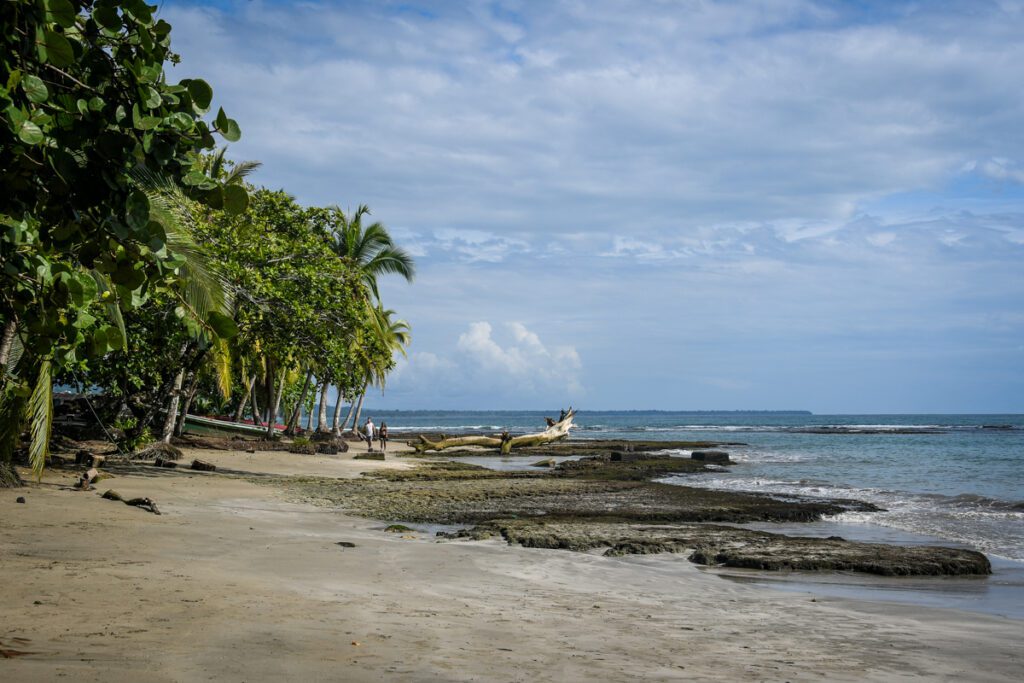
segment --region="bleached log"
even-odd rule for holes
[[[454,447],[465,446],[481,446],[491,448],[498,448],[502,454],[508,454],[514,448],[528,446],[535,446],[560,440],[567,437],[570,429],[574,426],[573,421],[576,413],[571,407],[558,422],[548,419],[549,425],[543,432],[512,437],[506,432],[500,437],[470,436],[443,438],[438,441],[430,441],[421,435],[419,443],[413,444],[414,449],[420,453],[428,451],[439,451]]]

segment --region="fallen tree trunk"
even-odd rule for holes
[[[414,449],[419,453],[430,451],[439,451],[453,447],[466,446],[482,446],[492,448],[499,448],[502,454],[508,454],[513,448],[520,447],[541,445],[567,438],[570,429],[574,426],[575,411],[571,408],[561,416],[559,421],[548,419],[549,427],[542,432],[511,437],[506,431],[500,437],[470,436],[443,438],[438,441],[431,442],[421,435],[419,443],[413,444]]]

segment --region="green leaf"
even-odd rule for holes
[[[26,120],[21,123],[18,129],[18,138],[29,145],[37,145],[43,142],[45,137],[41,129],[33,122]]]
[[[216,209],[224,209],[224,195],[223,188],[219,185],[207,191],[203,196],[202,202],[211,208]]]
[[[207,317],[207,322],[217,335],[223,339],[230,339],[236,336],[239,331],[237,325],[231,317],[215,311],[211,311]]]
[[[241,136],[241,132],[237,123],[232,119],[228,119],[226,125],[223,127],[218,126],[223,137],[230,142],[237,142]]]
[[[127,345],[126,340],[121,331],[118,327],[110,326],[104,329],[107,342],[107,348],[110,350],[127,350]]]
[[[65,28],[70,28],[75,24],[76,12],[74,6],[67,0],[43,0],[43,4],[45,8],[45,20],[48,22],[56,23]]]
[[[244,213],[248,207],[249,201],[248,193],[244,187],[240,185],[228,185],[223,188],[223,202],[224,208],[228,213],[236,215]]]
[[[213,93],[212,89],[207,82],[201,79],[192,79],[187,84],[187,88],[196,109],[201,113],[208,111],[212,100]]]
[[[50,63],[57,67],[64,67],[74,62],[74,53],[70,42],[61,34],[48,30],[44,30],[43,42],[45,47],[44,60]]]
[[[229,119],[221,106],[218,111],[215,121],[217,128],[222,130],[227,126]]]
[[[140,94],[142,98],[144,106],[148,109],[154,109],[158,107],[162,104],[162,99],[159,92],[151,86],[143,86],[140,90]]]
[[[29,74],[22,81],[22,86],[29,101],[36,103],[45,102],[49,95],[48,89],[44,83],[39,77]]]
[[[28,144],[38,144],[45,139],[42,129],[38,126],[30,121],[25,121],[17,128],[17,138]]]
[[[96,320],[96,318],[90,314],[84,311],[79,311],[73,325],[75,328],[82,329],[90,327]]]
[[[83,307],[87,305],[95,299],[98,291],[97,284],[90,274],[86,273],[78,273],[71,276],[66,283],[72,301],[76,307]],[[78,316],[82,316],[84,312],[80,311]]]
[[[181,181],[184,185],[193,186],[198,186],[205,183],[209,180],[207,176],[200,171],[196,170],[192,170],[183,177]]]
[[[109,349],[108,344],[107,329],[111,328],[99,328],[93,331],[91,343],[92,345],[92,355],[98,357],[105,355]]]
[[[135,229],[140,230],[146,226],[149,221],[150,207],[149,200],[145,193],[136,189],[129,196],[126,201],[126,218],[129,225]]]
[[[177,112],[164,119],[167,123],[182,132],[186,133],[192,130],[194,126],[194,119],[183,112]]]
[[[110,31],[115,32],[120,31],[122,24],[122,20],[115,7],[103,6],[95,8],[93,12],[93,17],[101,27]]]

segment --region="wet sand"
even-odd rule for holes
[[[65,490],[74,474],[53,470],[40,485],[0,492],[0,649],[33,653],[0,660],[0,679],[12,681],[385,680],[436,681],[619,680],[902,680],[906,678],[1016,681],[1024,662],[1020,649],[1024,621],[951,610],[797,594],[727,581],[674,555],[617,558],[555,550],[527,549],[498,542],[440,541],[424,533],[387,533],[382,522],[344,515],[333,509],[289,502],[278,488],[223,474],[144,468],[101,482],[94,493]],[[353,460],[357,447],[344,456],[296,456],[285,453],[190,452],[229,471],[259,474],[352,477],[367,469],[410,466],[404,461]],[[99,497],[108,487],[124,495],[153,497],[164,514],[160,516]]]

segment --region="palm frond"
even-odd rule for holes
[[[240,183],[250,175],[262,166],[262,162],[258,161],[243,161],[235,164],[225,177],[223,181],[227,184],[235,184]]]
[[[378,252],[366,265],[365,270],[375,276],[386,274],[399,274],[411,283],[415,277],[415,265],[411,256],[404,250],[399,247],[390,246]]]
[[[5,371],[7,376],[12,379],[18,377],[18,365],[25,352],[23,341],[16,331],[11,341],[11,346]],[[2,387],[4,378],[0,376],[0,387]]]
[[[216,179],[220,176],[223,165],[227,148],[226,146],[220,148],[214,153],[206,170],[208,176],[212,179]]]
[[[33,473],[40,480],[49,455],[49,443],[51,435],[53,414],[51,360],[47,359],[40,363],[35,386],[30,397],[27,408],[30,425],[29,460]]]
[[[212,350],[213,352],[213,365],[217,382],[217,386],[223,398],[228,401],[231,397],[231,392],[233,384],[232,369],[232,360],[230,346],[228,341],[224,339],[218,338],[214,343]]]
[[[145,171],[137,171],[132,174],[142,191],[146,194],[150,204],[150,213],[164,228],[167,248],[183,261],[178,270],[180,285],[177,293],[185,310],[203,330],[211,333],[207,320],[210,312],[231,316],[233,306],[233,291],[226,279],[218,270],[203,249],[194,241],[195,219],[190,200],[185,196],[181,189],[166,179]]]

